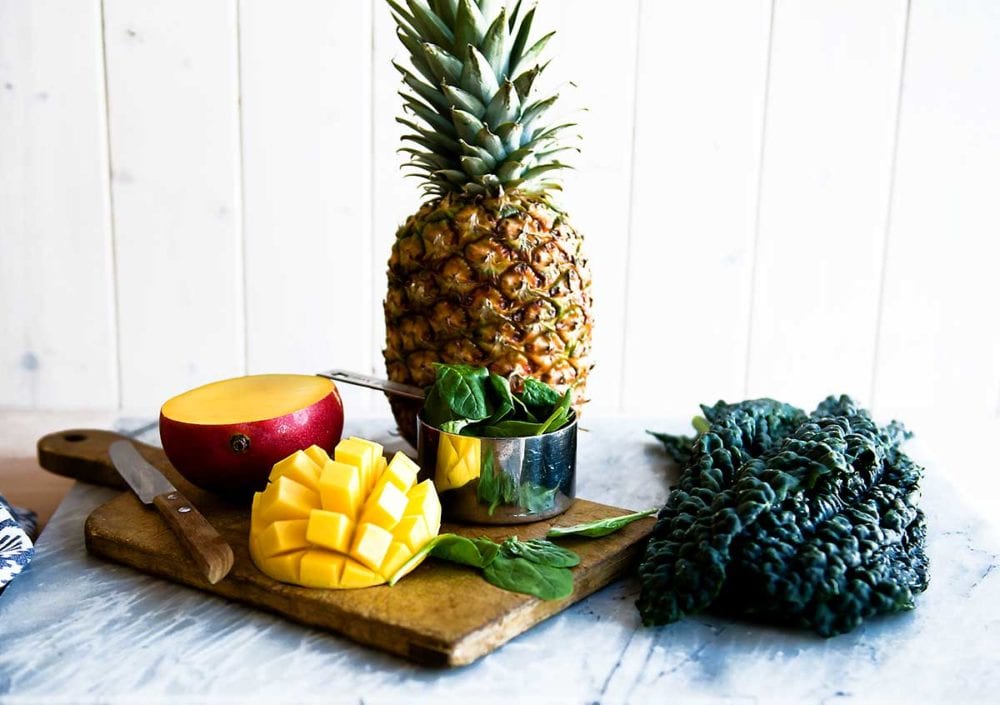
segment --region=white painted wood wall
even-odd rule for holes
[[[585,149],[566,185],[564,203],[588,236],[598,305],[591,409],[678,418],[691,414],[697,402],[770,395],[809,406],[829,392],[846,392],[873,406],[877,414],[949,429],[996,421],[1000,406],[1000,5],[994,0],[620,0],[541,0],[538,25],[560,29],[551,76],[580,86],[568,100],[591,109],[583,116]],[[0,0],[0,408],[115,408],[151,415],[166,396],[212,379],[263,371],[314,371],[336,366],[381,373],[383,272],[396,225],[419,204],[416,186],[398,173],[398,76],[388,62],[401,54],[386,5],[350,0]],[[351,390],[347,403],[364,414],[383,408],[379,396]]]

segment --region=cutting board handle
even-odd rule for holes
[[[127,440],[135,444],[144,457],[159,450],[145,444],[138,443],[118,433],[96,429],[68,429],[46,435],[39,439],[37,445],[38,460],[41,467],[53,473],[80,481],[118,489],[128,488],[115,469],[108,453],[108,449],[113,442],[119,440]]]

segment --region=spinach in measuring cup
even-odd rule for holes
[[[572,390],[568,389],[561,393],[548,385],[532,378],[525,379],[519,392],[514,392],[507,379],[484,368],[460,364],[435,364],[436,380],[427,393],[422,412],[423,417],[426,422],[447,432],[476,437],[515,437],[539,435],[557,430],[568,424],[572,416]]]

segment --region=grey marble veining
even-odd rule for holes
[[[37,558],[0,599],[0,703],[284,703],[732,703],[996,703],[1000,699],[1000,540],[992,526],[967,510],[925,450],[915,443],[910,452],[928,467],[923,500],[930,528],[931,585],[912,613],[872,620],[851,634],[825,640],[813,635],[704,616],[656,629],[642,628],[635,607],[637,582],[624,579],[540,625],[470,667],[450,671],[428,670],[325,633],[92,558],[84,551],[82,529],[87,514],[114,492],[77,484],[41,536]],[[650,421],[586,419],[591,432],[581,434],[578,495],[636,509],[663,503],[669,478],[661,452],[642,431]],[[350,433],[384,438],[391,447],[402,447],[383,419],[349,426]]]

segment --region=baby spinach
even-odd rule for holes
[[[522,541],[515,536],[507,539],[500,546],[501,552],[509,557],[520,557],[533,562],[559,568],[569,568],[577,566],[580,562],[579,556],[572,551],[544,539],[533,539]]]
[[[421,412],[426,422],[446,432],[478,437],[514,437],[538,435],[556,430],[566,425],[571,415],[572,395],[570,389],[562,394],[546,384],[532,378],[526,378],[519,393],[512,392],[509,380],[484,368],[460,364],[435,364],[435,383],[429,389]]]
[[[488,370],[459,364],[455,365],[435,364],[436,380],[425,400],[423,408],[426,421],[438,427],[447,422],[462,419],[478,422],[490,416],[484,390],[483,381],[488,375]]]
[[[523,383],[523,387],[520,397],[521,401],[528,407],[552,407],[560,402],[560,394],[554,389],[546,384],[532,378],[526,378]]]
[[[481,570],[485,579],[501,589],[533,595],[542,599],[561,599],[569,596],[573,589],[573,578],[569,568],[579,564],[579,556],[542,538],[522,541],[515,536],[498,543],[486,537],[471,539],[447,532],[431,539],[387,581],[391,587],[418,562],[428,554],[435,558]]]
[[[564,527],[553,527],[545,534],[549,538],[555,538],[572,536],[595,537],[602,537],[615,532],[635,521],[655,514],[659,510],[655,508],[630,514]]]
[[[447,540],[437,542],[430,552],[431,556],[452,562],[482,569],[487,565],[477,543],[473,540],[456,535],[450,535]]]
[[[535,563],[521,557],[507,557],[501,553],[484,570],[484,578],[492,584],[505,590],[533,595],[544,600],[552,600],[565,598],[571,595],[573,590],[573,577],[570,569]]]

